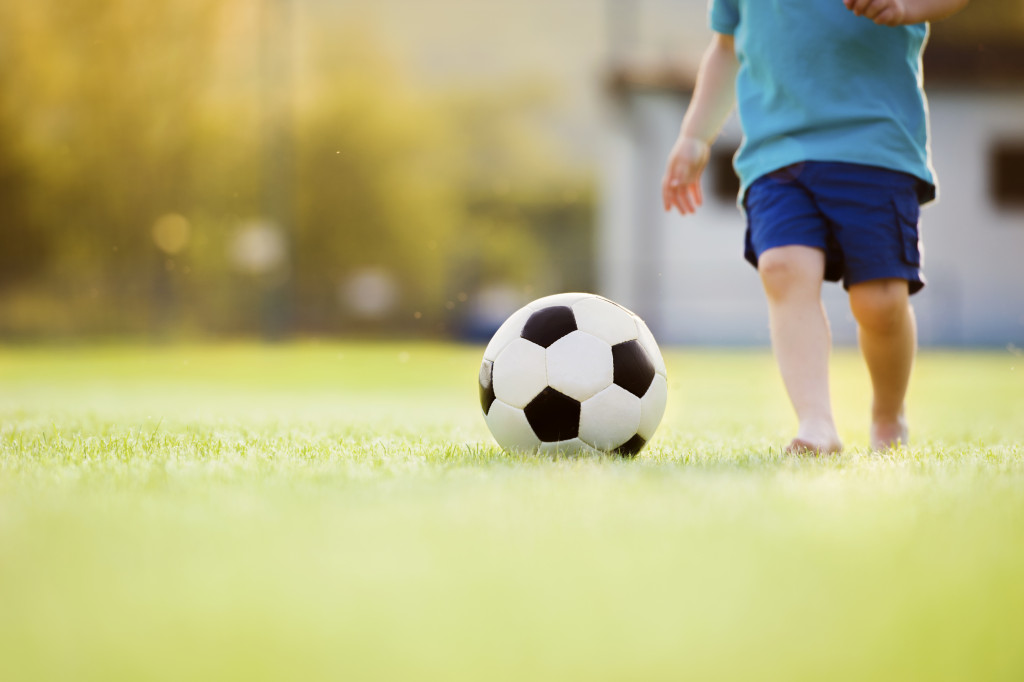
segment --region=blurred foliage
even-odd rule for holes
[[[418,88],[363,27],[323,25],[313,3],[260,0],[0,0],[0,334],[9,338],[60,334],[242,334],[266,331],[268,316],[276,319],[281,330],[303,333],[362,332],[444,333],[459,323],[476,291],[489,286],[579,288],[588,286],[593,195],[590,179],[561,160],[557,142],[544,137],[539,119],[551,93],[533,84],[488,92],[430,93]],[[382,319],[360,319],[339,296],[347,277],[367,267],[392,273],[399,294],[394,308]],[[246,267],[235,258],[247,225],[279,230],[282,261]],[[567,262],[555,261],[556,253],[573,254]],[[290,9],[290,23],[275,23]]]

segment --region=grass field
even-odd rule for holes
[[[282,346],[0,348],[0,680],[1022,680],[1024,669],[1024,358],[1009,352],[922,355],[909,399],[914,441],[910,450],[874,454],[866,449],[868,384],[858,356],[843,351],[834,358],[833,388],[846,454],[829,459],[793,458],[779,453],[795,426],[770,357],[763,351],[669,351],[670,403],[660,432],[637,460],[508,456],[493,447],[479,413],[475,383],[481,348],[442,345],[310,343]]]

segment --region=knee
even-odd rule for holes
[[[758,260],[758,271],[766,293],[770,299],[780,299],[801,291],[809,291],[817,295],[824,273],[824,259],[821,253],[812,249],[795,249],[790,246],[766,250]]]
[[[849,290],[851,311],[861,327],[877,332],[891,332],[899,329],[906,318],[909,308],[909,295],[907,281],[899,279],[872,280],[853,286]]]

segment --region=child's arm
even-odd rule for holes
[[[877,24],[891,26],[920,23],[928,21],[934,21],[946,18],[961,10],[968,4],[969,0],[843,0],[846,7],[858,16],[864,16]]]
[[[666,211],[674,207],[683,215],[693,213],[702,203],[700,177],[708,161],[711,145],[735,104],[735,82],[738,65],[732,36],[716,33],[702,60],[696,81],[694,94],[686,113],[679,136],[670,154],[662,185],[663,204]]]

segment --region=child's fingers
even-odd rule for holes
[[[846,7],[858,16],[864,15],[873,2],[873,0],[845,0]]]
[[[662,183],[662,192],[663,204],[666,211],[670,211],[674,207],[678,209],[682,212],[679,208],[678,195],[680,189],[683,185],[679,178],[678,172],[671,162],[666,170]]]
[[[678,180],[675,174],[671,158],[663,176],[661,189],[664,209],[669,212],[673,204],[672,196],[674,187],[678,184]]]
[[[695,210],[687,194],[687,190],[686,185],[681,184],[674,188],[672,196],[673,204],[682,215],[687,215],[691,213]]]
[[[688,184],[681,188],[680,194],[680,198],[688,213],[695,213],[697,209],[701,204],[699,196],[699,184],[695,182]]]
[[[692,189],[693,185],[691,184],[685,189],[684,194],[688,208],[690,213],[695,213],[699,205],[695,200]]]
[[[693,214],[703,201],[699,180],[700,176],[700,169],[688,161],[673,154],[668,163],[662,182],[662,197],[664,210],[669,211],[674,207],[683,215]]]
[[[856,14],[859,14],[866,0],[844,0],[844,3],[848,10],[852,11]]]
[[[686,186],[684,193],[687,203],[690,208],[691,212],[695,212],[701,203],[698,201],[694,183]]]
[[[870,0],[870,1],[863,11],[863,16],[872,20],[877,20],[877,17],[883,12],[890,8],[891,4],[891,0]]]
[[[895,7],[889,7],[880,12],[873,20],[876,24],[888,26],[895,26],[900,25],[902,18],[901,14]]]
[[[666,211],[670,211],[672,207],[677,206],[677,196],[679,189],[682,185],[677,176],[670,171],[667,171],[662,184],[662,192],[663,204]]]
[[[664,200],[666,211],[670,211],[674,208],[678,210],[678,206],[677,206],[674,192],[670,190],[666,190],[664,196]]]
[[[667,173],[662,183],[662,195],[664,210],[669,212],[674,205],[673,189],[671,185],[671,178]]]
[[[672,204],[681,215],[687,215],[689,211],[679,188],[674,188],[672,195]]]

